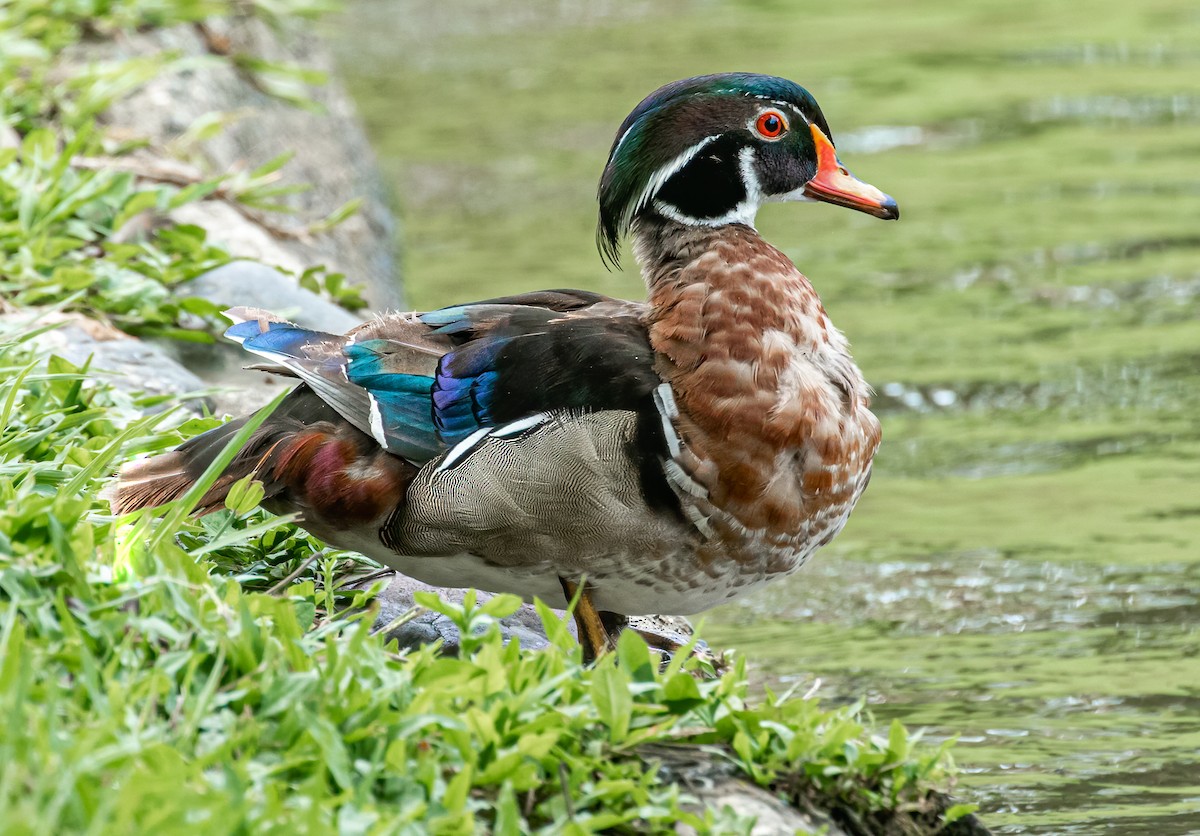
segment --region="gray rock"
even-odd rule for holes
[[[799,807],[748,780],[721,746],[656,743],[640,746],[636,751],[649,767],[657,770],[663,781],[681,785],[696,802],[690,806],[696,811],[728,809],[742,821],[755,820],[749,832],[757,836],[784,834],[846,836],[847,831],[838,825],[827,811],[803,804]],[[378,610],[373,629],[388,631],[388,637],[396,640],[401,648],[413,649],[441,640],[443,652],[456,655],[460,649],[459,632],[450,619],[440,613],[425,611],[399,625],[395,623],[413,609],[415,592],[433,591],[446,601],[461,604],[466,591],[433,587],[396,573],[383,576],[386,584],[374,600]],[[935,793],[928,813],[897,811],[897,818],[913,817],[887,832],[904,833],[941,832],[951,836],[988,836],[989,832],[973,814],[939,830],[941,814],[955,802],[949,797]],[[630,626],[645,635],[652,645],[669,649],[690,640],[692,630],[686,619],[663,616],[648,616],[630,620]],[[511,616],[498,622],[505,641],[516,639],[524,649],[539,649],[549,644],[540,619],[533,607],[527,604]],[[364,590],[381,578],[377,572],[350,586]],[[675,831],[682,836],[697,833],[693,828],[679,824]],[[495,596],[478,591],[478,603],[484,603]],[[566,623],[570,633],[575,634],[574,622]],[[562,619],[566,613],[553,611]]]
[[[200,117],[216,113],[232,117],[227,128],[195,149],[186,149],[210,173],[248,171],[285,152],[296,154],[278,174],[277,185],[306,184],[311,189],[278,198],[296,211],[295,219],[272,212],[265,215],[277,229],[259,224],[258,232],[231,206],[212,200],[183,207],[176,220],[198,223],[238,255],[263,258],[291,269],[323,264],[367,285],[367,297],[376,308],[400,307],[403,299],[395,258],[395,226],[381,177],[349,96],[335,79],[323,85],[302,85],[296,90],[318,104],[315,110],[297,107],[265,92],[261,79],[236,68],[232,61],[214,60],[213,52],[248,56],[270,62],[301,66],[307,70],[328,71],[334,66],[330,55],[305,20],[281,20],[277,29],[253,18],[212,19],[205,27],[181,26],[124,34],[118,39],[89,41],[70,48],[61,59],[56,78],[66,80],[87,64],[169,52],[193,59],[175,71],[163,73],[114,103],[101,118],[112,135],[150,138],[150,148],[162,148],[179,139]],[[365,198],[361,212],[327,233],[311,236],[291,233],[357,197]]]
[[[233,57],[242,55],[273,64],[292,65],[319,72],[331,70],[334,61],[305,20],[281,20],[276,27],[250,17],[234,16],[188,25],[125,33],[114,39],[89,39],[67,49],[56,64],[54,81],[68,81],[86,65],[168,53],[183,59],[111,105],[100,118],[108,137],[147,140],[143,149],[113,161],[97,158],[78,163],[98,167],[115,165],[149,181],[182,184],[218,174],[247,172],[281,154],[294,152],[294,157],[274,175],[277,186],[304,185],[308,190],[272,198],[294,210],[292,214],[259,212],[218,196],[172,210],[167,220],[204,227],[210,239],[243,258],[253,258],[296,274],[320,264],[366,286],[366,296],[377,308],[400,307],[403,299],[394,253],[396,228],[373,156],[347,93],[335,79],[317,86],[297,82],[293,92],[315,102],[315,108],[299,107],[267,92],[267,80],[239,67]],[[288,382],[242,368],[250,359],[235,346],[156,341],[140,349],[135,342],[102,349],[96,365],[132,372],[126,387],[144,386],[149,391],[220,387],[224,392],[206,403],[221,413],[245,414],[270,400]],[[260,264],[240,261],[197,278],[182,292],[205,297],[219,304],[257,306],[290,316],[303,325],[341,333],[361,320],[297,286],[295,279]],[[365,199],[358,214],[326,232],[311,235],[306,227],[356,197]],[[224,116],[224,130],[201,143],[186,136],[202,117]],[[118,231],[116,237],[141,235],[164,219],[147,211]],[[71,349],[76,357],[87,355],[82,339]],[[150,376],[140,367],[162,357]],[[0,131],[0,145],[14,140],[10,132]]]
[[[638,750],[645,760],[658,768],[664,779],[682,784],[697,801],[696,810],[729,808],[742,819],[754,818],[756,822],[750,832],[756,836],[773,836],[777,834],[825,834],[829,836],[846,836],[828,817],[797,809],[743,778],[727,757],[713,749],[691,745],[669,746],[653,745]],[[399,574],[392,574],[375,601],[379,608],[374,629],[388,629],[388,637],[396,640],[401,648],[413,649],[441,640],[443,653],[456,654],[460,651],[459,631],[448,617],[427,610],[395,627],[395,622],[414,607],[414,593],[422,591],[436,592],[443,600],[461,604],[465,590],[434,588]],[[513,615],[498,622],[506,642],[516,638],[524,649],[540,649],[549,644],[541,620],[531,605],[525,605]],[[655,644],[677,644],[690,638],[691,628],[685,620],[652,615],[631,624]],[[479,604],[495,597],[489,593],[477,592]],[[679,834],[695,834],[695,829],[681,826],[676,829]],[[368,579],[354,585],[366,589],[373,581]],[[569,621],[566,626],[574,634],[576,625]],[[559,618],[565,617],[565,613],[555,610]],[[657,635],[664,642],[653,642]]]
[[[174,362],[156,345],[134,339],[117,340],[102,342],[88,342],[87,335],[74,328],[69,327],[47,333],[64,340],[66,344],[58,352],[74,363],[81,363],[88,355],[92,355],[92,371],[100,375],[111,375],[113,383],[120,388],[152,394],[177,394],[198,393],[207,388],[203,381],[186,369]]]
[[[280,315],[304,327],[340,334],[360,324],[362,320],[335,304],[305,289],[298,287],[291,278],[268,266],[254,261],[236,261],[205,273],[176,289],[180,295],[200,297],[219,305],[253,307],[261,308]]]
[[[277,313],[305,327],[341,334],[360,324],[361,319],[317,295],[297,286],[291,278],[261,263],[249,261],[236,261],[204,274],[176,289],[180,296],[198,296],[219,305],[257,307]],[[156,344],[167,354],[210,386],[220,387],[211,400],[215,414],[243,415],[258,409],[277,395],[281,386],[290,386],[292,381],[244,367],[258,360],[232,342],[220,340],[215,344],[193,343],[164,340]]]
[[[730,808],[739,817],[754,818],[755,822],[750,832],[754,836],[774,836],[778,834],[821,834],[825,836],[845,836],[844,831],[825,816],[803,812],[780,799],[766,790],[744,779],[731,777],[698,791],[697,795],[706,807],[714,809]]]
[[[196,203],[186,204],[172,211],[169,217],[175,223],[199,226],[207,231],[207,240],[241,259],[253,259],[300,275],[309,265],[303,252],[274,236],[239,212],[228,203],[212,200],[206,200]]]
[[[386,587],[375,599],[381,610],[376,618],[376,628],[385,628],[415,606],[414,593],[424,591],[436,592],[445,601],[461,604],[466,590],[435,588],[399,574],[393,574]],[[460,649],[459,629],[445,616],[437,612],[424,611],[415,618],[390,630],[388,635],[404,648],[415,648],[441,639],[445,653],[457,654]],[[506,641],[517,638],[523,648],[544,648],[548,642],[539,617],[532,606],[526,605],[513,615],[500,621],[499,626]],[[493,598],[492,593],[478,592],[478,600],[481,604]]]
[[[466,590],[434,587],[395,572],[388,579],[387,585],[374,600],[380,609],[375,622],[375,629],[389,628],[389,637],[395,639],[401,647],[414,648],[441,639],[446,652],[457,653],[460,646],[459,634],[455,625],[441,613],[425,612],[399,626],[391,627],[394,621],[415,606],[414,593],[426,591],[437,593],[444,601],[461,604]],[[683,645],[692,638],[692,627],[686,618],[666,616],[644,616],[630,619],[628,626],[640,632],[653,646],[668,650]],[[547,646],[548,640],[540,618],[533,606],[526,604],[511,616],[499,621],[500,630],[506,641],[518,638],[523,648],[537,649]],[[477,600],[482,603],[492,599],[495,595],[480,591]],[[576,632],[575,622],[569,621],[566,626],[573,636]],[[354,586],[365,589],[370,582],[362,582]],[[554,610],[561,619],[565,617],[565,611]],[[707,646],[701,643],[701,652],[707,652]]]
[[[252,357],[235,345],[198,345],[181,343],[169,346],[170,353],[182,365],[200,376],[212,389],[207,401],[213,415],[238,417],[250,414],[268,403],[283,389],[295,386],[295,380],[245,368],[244,364],[254,361]]]
[[[37,335],[31,342],[40,349],[58,355],[80,367],[90,360],[89,373],[94,377],[106,379],[118,389],[133,394],[166,395],[197,394],[196,398],[188,403],[195,409],[212,408],[207,395],[207,384],[176,361],[160,346],[133,338],[81,316],[14,314],[0,315],[0,327],[35,326],[57,320],[62,325]]]
[[[691,774],[685,783],[704,808],[719,810],[727,808],[740,818],[755,820],[749,832],[754,836],[775,836],[779,834],[835,836],[846,836],[845,832],[826,816],[799,810],[759,786],[739,777],[727,776],[705,782],[696,780],[697,774]],[[701,758],[697,758],[696,772],[717,772],[724,763],[711,754],[703,764]],[[682,836],[690,836],[697,832],[688,826],[679,826],[675,831]]]

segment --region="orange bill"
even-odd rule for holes
[[[810,125],[817,153],[818,163],[818,173],[804,186],[804,194],[809,198],[861,211],[886,220],[898,219],[899,211],[895,200],[875,187],[855,178],[839,161],[833,144],[816,125]]]

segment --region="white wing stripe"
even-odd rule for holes
[[[669,384],[664,383],[654,389],[653,398],[659,413],[667,445],[672,457],[678,457],[681,452],[681,446],[680,439],[673,425],[673,420],[679,417],[679,411]]]
[[[547,412],[541,412],[513,422],[491,429],[490,434],[497,438],[508,438],[519,435],[532,428],[549,420],[551,415]]]
[[[472,433],[453,447],[434,471],[434,473],[444,472],[452,467],[476,447],[489,433],[492,428],[482,428]]]
[[[433,472],[436,474],[447,471],[459,463],[474,450],[480,446],[489,438],[508,440],[519,436],[531,429],[548,422],[552,416],[547,412],[542,412],[496,427],[486,427],[476,430],[453,447]]]
[[[381,412],[377,398],[368,392],[368,399],[370,404],[369,423],[372,435],[379,445],[386,450],[389,449]]]

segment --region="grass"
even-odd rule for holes
[[[235,495],[228,509],[198,521],[186,517],[186,504],[161,517],[145,512],[114,520],[98,494],[116,463],[134,451],[158,450],[213,424],[206,418],[164,431],[162,417],[140,418],[138,402],[105,387],[57,357],[42,363],[24,347],[25,335],[7,334],[0,348],[5,424],[0,447],[0,672],[0,820],[21,823],[15,832],[265,832],[458,833],[485,828],[497,833],[670,832],[678,820],[705,832],[746,832],[749,823],[697,803],[683,786],[658,777],[653,751],[707,751],[764,787],[857,821],[894,817],[896,809],[939,810],[930,788],[947,785],[951,767],[945,747],[920,747],[898,721],[881,737],[868,732],[861,705],[832,708],[795,696],[751,698],[744,658],[719,677],[685,651],[664,661],[634,633],[624,633],[617,652],[591,668],[555,614],[542,610],[551,646],[535,653],[502,642],[493,620],[513,612],[520,602],[509,596],[456,608],[429,595],[422,603],[450,615],[467,638],[459,658],[442,657],[435,646],[402,653],[372,623],[371,593],[338,588],[355,558],[327,553],[288,521],[253,510],[257,496]]]
[[[95,119],[110,103],[160,73],[176,71],[187,64],[169,53],[74,67],[67,81],[60,61],[65,51],[85,41],[143,27],[198,23],[214,13],[256,15],[271,22],[278,13],[311,14],[314,10],[305,0],[292,0],[277,9],[273,4],[201,2],[44,3],[21,0],[0,7],[0,113],[17,147],[0,147],[0,299],[19,308],[58,304],[88,313],[132,334],[207,342],[221,329],[220,305],[178,290],[189,280],[232,259],[229,253],[208,243],[205,229],[169,222],[170,211],[214,195],[252,211],[280,211],[279,197],[295,187],[273,184],[274,174],[289,161],[287,155],[266,161],[248,172],[197,175],[181,184],[134,177],[146,167],[130,154],[145,147],[148,140],[114,139],[97,128]],[[298,278],[303,285],[352,307],[363,305],[357,289],[340,276],[315,267]],[[181,155],[222,130],[226,120],[218,114],[205,114],[171,143]],[[311,77],[300,69],[272,65],[258,69],[270,76],[258,85],[294,100],[299,96],[283,83]],[[350,215],[358,204],[350,203],[310,226],[308,232],[322,233]],[[213,60],[229,60],[242,67],[239,55]]]

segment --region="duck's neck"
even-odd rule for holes
[[[761,241],[753,227],[738,222],[718,226],[686,223],[652,210],[646,210],[635,219],[631,228],[633,252],[647,285],[648,291],[653,295],[655,287],[677,270],[716,248],[720,242],[752,237]]]
[[[647,285],[653,320],[669,328],[652,328],[652,335],[662,342],[654,348],[688,366],[685,356],[692,355],[694,363],[712,346],[715,336],[745,343],[735,351],[740,356],[774,351],[775,337],[785,336],[795,351],[816,352],[819,347],[843,348],[845,340],[832,326],[812,285],[784,254],[761,238],[751,226],[735,223],[716,227],[685,224],[648,211],[637,218],[633,226],[634,252]]]

